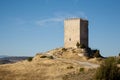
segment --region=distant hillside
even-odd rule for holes
[[[0,58],[9,57],[6,55],[0,55]]]
[[[7,56],[1,56],[0,60],[0,64],[1,64],[14,63],[20,61],[28,59],[30,57],[13,57],[9,56],[11,57]]]
[[[7,60],[0,60],[0,64],[4,64],[13,63],[11,61]]]

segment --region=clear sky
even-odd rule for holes
[[[0,55],[21,56],[33,56],[37,53],[39,52],[43,52],[58,47],[62,47],[64,42],[63,43],[64,35],[64,23],[63,23],[65,18],[77,17],[84,18],[89,20],[89,46],[93,49],[98,49],[102,52],[100,53],[104,56],[108,56],[117,55],[120,53],[120,0],[0,0]]]

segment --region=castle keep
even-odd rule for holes
[[[76,46],[77,42],[82,45],[86,45],[84,46],[88,47],[88,21],[83,19],[77,18],[73,18],[69,19],[66,19],[64,22],[64,46],[65,48],[72,47],[76,48]]]

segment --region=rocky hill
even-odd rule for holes
[[[62,48],[58,48],[44,53],[37,53],[35,57],[32,58],[34,59],[30,59],[22,61],[12,64],[10,64],[0,65],[0,80],[92,80],[92,75],[93,77],[96,68],[100,66],[99,65],[98,62],[96,58],[92,59],[89,59],[83,56],[83,52],[85,52],[84,50],[78,49],[69,48],[69,49]]]

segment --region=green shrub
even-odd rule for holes
[[[80,48],[80,43],[78,41],[76,44],[77,49],[78,48]]]
[[[84,72],[84,68],[80,68],[79,70],[80,72]]]
[[[93,53],[93,57],[99,58],[100,56],[101,58],[100,51],[98,50],[94,50]]]
[[[67,69],[71,69],[75,67],[72,66],[68,66]]]
[[[120,64],[120,58],[118,58],[117,61],[118,64]]]
[[[43,55],[41,56],[39,57],[41,58],[46,58],[48,56]]]
[[[104,60],[102,59],[104,58],[97,58],[97,62],[98,60],[99,62]]]
[[[87,47],[83,44],[79,44],[81,43],[77,42],[76,45],[77,48],[83,48],[83,49]]]
[[[31,60],[32,62],[33,57],[29,57],[27,60],[30,62]]]
[[[109,58],[104,61],[103,62],[100,66],[96,71],[94,78],[96,80],[120,80],[120,70],[117,66],[117,63],[116,58],[112,57]]]
[[[53,59],[55,57],[51,56],[42,55],[40,58],[44,58]]]

